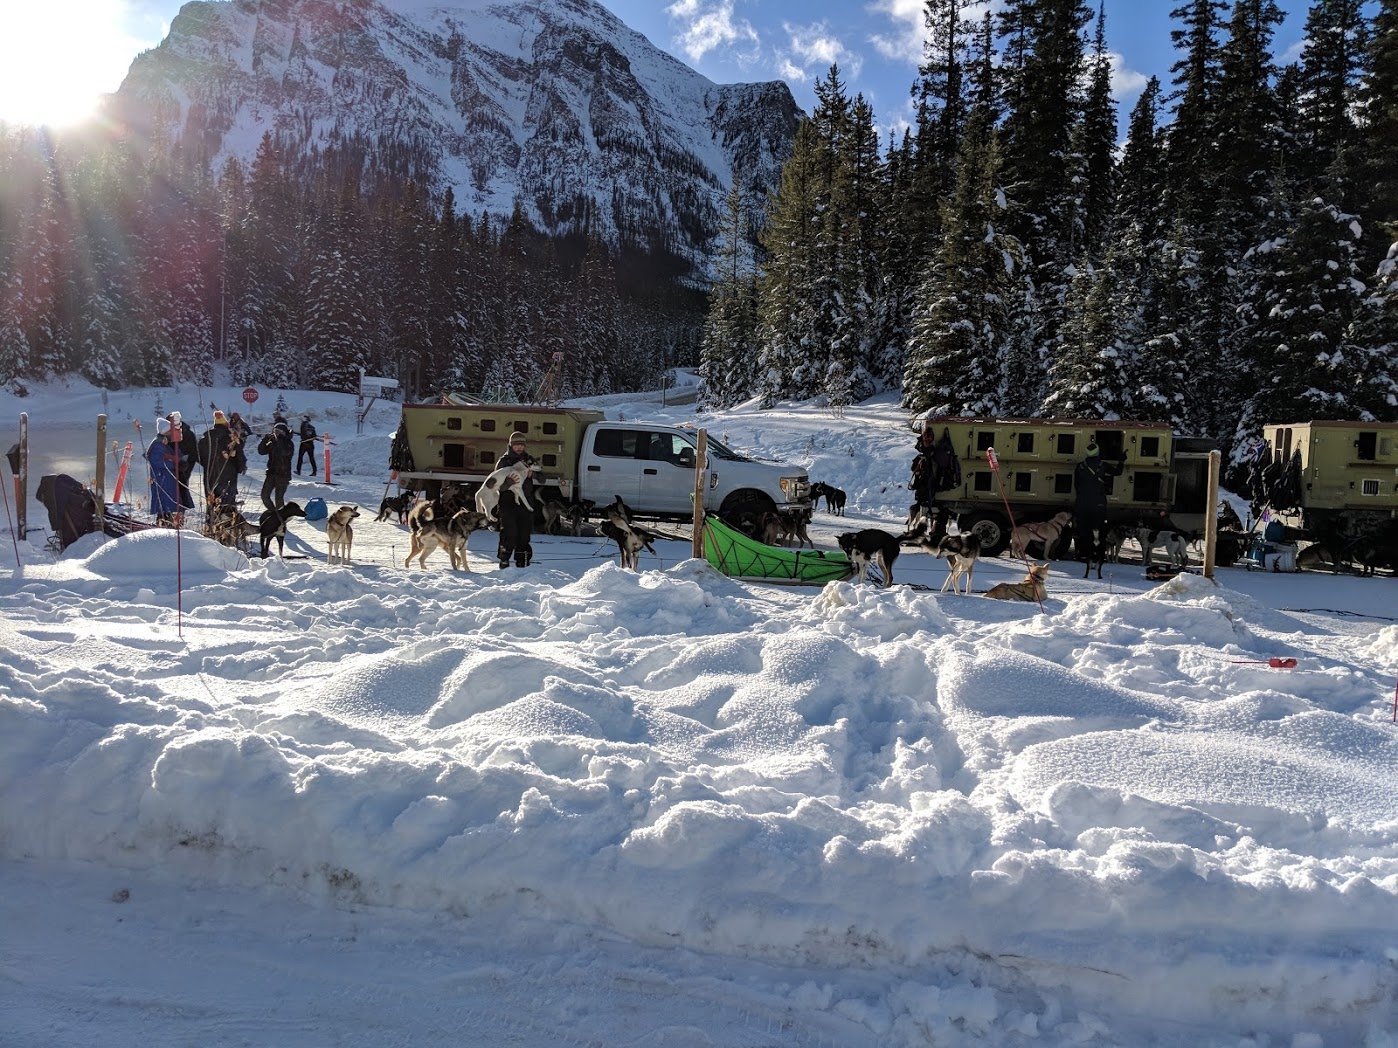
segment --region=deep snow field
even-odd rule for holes
[[[495,571],[492,534],[473,537],[470,572],[451,572],[442,553],[407,571],[405,529],[375,522],[398,407],[377,403],[357,435],[352,396],[282,390],[292,419],[305,410],[335,441],[332,480],[294,479],[289,497],[361,506],[352,566],[326,564],[323,525],[296,521],[286,560],[253,561],[191,533],[84,538],[56,557],[39,531],[0,544],[0,1046],[20,1046],[706,1046],[1123,1045],[1320,1048],[1398,1046],[1398,599],[1395,579],[1249,573],[1238,567],[1153,585],[1133,563],[1109,566],[1102,582],[1058,563],[1044,608],[938,594],[945,566],[909,549],[889,590],[847,582],[807,588],[741,584],[688,557],[688,542],[666,542],[632,574],[597,539],[538,538],[531,569]],[[901,529],[913,435],[888,396],[834,415],[810,404],[708,415],[645,398],[607,398],[608,415],[702,425],[741,451],[799,465],[850,493],[847,519],[816,514],[818,544],[851,527]],[[0,397],[0,438],[8,448],[29,412],[32,490],[47,471],[92,479],[99,392],[77,384]],[[155,390],[108,394],[109,439],[154,434]],[[213,407],[242,407],[233,389],[159,391],[201,433]],[[977,569],[976,590],[1023,573],[1009,559]],[[263,460],[254,453],[241,491],[255,514]],[[278,391],[263,389],[254,423],[263,429]],[[143,499],[147,480],[138,456],[128,484]],[[30,528],[48,523],[30,494]]]

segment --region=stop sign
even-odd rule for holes
[[[243,390],[242,397],[247,404],[252,405],[259,397],[259,392],[254,388],[250,386]]]

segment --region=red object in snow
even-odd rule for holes
[[[1297,660],[1293,658],[1272,657],[1267,660],[1233,660],[1230,664],[1252,664],[1267,665],[1272,668],[1288,669],[1297,667]]]
[[[246,403],[250,405],[256,402],[259,398],[259,393],[254,387],[248,386],[242,392],[242,397]]]

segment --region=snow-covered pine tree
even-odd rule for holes
[[[1218,170],[1216,108],[1221,74],[1221,17],[1227,6],[1225,0],[1187,0],[1169,12],[1176,25],[1169,35],[1176,51],[1182,55],[1171,67],[1173,89],[1169,100],[1174,102],[1173,119],[1167,131],[1170,178],[1168,208],[1173,217],[1183,218],[1190,227],[1202,227],[1212,214],[1216,174]]]
[[[742,180],[735,171],[732,189],[727,196],[724,218],[719,231],[715,279],[709,293],[708,311],[701,343],[701,373],[704,379],[702,402],[706,408],[725,408],[751,395],[755,378],[754,360],[756,320],[752,299],[754,280],[748,221],[745,214]]]
[[[1089,67],[1089,82],[1081,121],[1078,126],[1078,141],[1076,151],[1082,158],[1082,177],[1078,206],[1081,237],[1078,247],[1080,255],[1099,265],[1105,254],[1112,224],[1117,178],[1116,168],[1117,110],[1112,93],[1110,56],[1107,49],[1105,31],[1105,2],[1099,4],[1093,54]]]
[[[1053,417],[1118,419],[1130,416],[1131,403],[1121,343],[1118,338],[1119,325],[1113,311],[1117,303],[1116,274],[1110,267],[1095,268],[1085,259],[1072,281],[1069,307],[1063,330],[1062,348],[1049,369],[1049,391],[1044,401],[1042,414]]]
[[[1368,188],[1368,217],[1370,224],[1384,231],[1379,243],[1398,241],[1398,0],[1380,0],[1372,27],[1368,74],[1363,91],[1362,144],[1363,180]]]
[[[1393,243],[1371,282],[1371,291],[1364,297],[1349,333],[1349,339],[1356,357],[1352,367],[1358,382],[1353,397],[1358,417],[1387,422],[1398,421],[1398,243]]]
[[[1309,192],[1317,192],[1346,210],[1359,210],[1364,201],[1359,130],[1355,122],[1369,56],[1368,20],[1363,15],[1363,0],[1330,0],[1312,5],[1306,19],[1297,77],[1299,141],[1287,161]]]
[[[1234,459],[1248,439],[1260,435],[1265,424],[1360,417],[1362,410],[1355,398],[1362,382],[1358,370],[1367,360],[1352,338],[1352,322],[1360,312],[1367,291],[1355,263],[1356,245],[1362,232],[1355,217],[1316,197],[1298,203],[1292,211],[1278,205],[1272,217],[1276,234],[1247,252],[1242,269],[1251,282],[1245,286],[1236,338],[1244,368],[1236,375],[1245,393],[1234,436]]]

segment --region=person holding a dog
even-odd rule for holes
[[[505,487],[500,496],[497,511],[500,527],[500,538],[498,550],[499,568],[508,569],[512,555],[517,567],[524,568],[532,562],[532,511],[520,503],[513,487]],[[526,451],[526,434],[516,431],[510,435],[508,450],[497,461],[495,469],[507,468],[523,462],[531,466],[536,462]],[[534,495],[532,477],[523,481],[525,498],[532,504]]]
[[[241,438],[232,429],[224,411],[214,410],[213,424],[199,439],[196,446],[198,460],[203,469],[204,490],[207,502],[216,503],[225,509],[236,505],[237,477],[246,470],[246,457]]]
[[[1100,541],[1099,533],[1106,521],[1108,479],[1121,474],[1125,462],[1106,463],[1101,457],[1099,448],[1095,441],[1088,444],[1085,459],[1074,468],[1074,538],[1078,559],[1089,563]]]
[[[295,449],[290,430],[284,419],[274,423],[272,432],[262,437],[257,449],[259,453],[267,456],[266,474],[261,493],[261,499],[268,510],[279,509],[285,502],[285,495],[291,479],[293,457]]]

